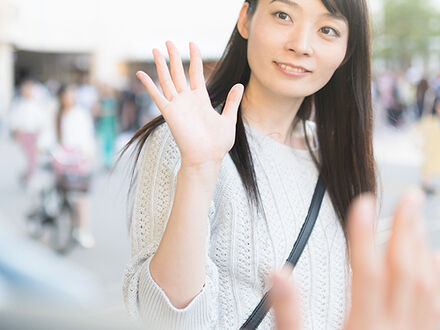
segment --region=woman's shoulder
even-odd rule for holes
[[[169,127],[167,123],[164,122],[153,129],[145,141],[141,151],[142,165],[143,167],[151,165],[153,163],[159,163],[170,166],[175,167],[180,161],[180,152]]]

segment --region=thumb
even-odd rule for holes
[[[280,272],[272,274],[271,278],[273,285],[269,297],[274,310],[275,321],[277,330],[297,330],[301,329],[301,321],[300,308],[299,293],[293,281],[290,278],[291,268],[290,265],[287,269],[286,267]]]
[[[241,84],[235,84],[231,89],[228,94],[225,105],[222,115],[223,115],[236,122],[238,109],[243,95],[244,90],[244,86]]]

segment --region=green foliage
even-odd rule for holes
[[[430,0],[384,0],[382,19],[373,18],[374,28],[374,55],[384,58],[389,61],[396,62],[405,67],[409,65],[411,58],[415,55],[421,56],[426,59],[430,52],[435,51],[440,53],[440,14],[440,10],[435,7]]]

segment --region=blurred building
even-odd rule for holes
[[[132,0],[0,0],[0,81],[0,112],[6,108],[12,98],[14,86],[24,77],[32,77],[42,81],[53,79],[74,80],[78,73],[89,73],[93,82],[105,82],[116,87],[124,86],[127,82],[127,77],[132,75],[132,71],[152,62],[151,49],[156,47],[165,51],[164,42],[169,39],[174,41],[180,50],[184,61],[188,59],[188,42],[193,41],[199,44],[202,54],[206,61],[218,59],[224,48],[236,21],[242,1],[233,0],[215,1],[193,0],[190,5],[183,1],[162,2],[158,1]]]

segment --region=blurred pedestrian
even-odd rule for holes
[[[121,93],[120,100],[120,106],[119,123],[121,132],[129,132],[134,133],[139,127],[139,114],[138,107],[136,103],[136,97],[135,92],[131,89],[127,89]]]
[[[75,85],[61,85],[58,93],[59,105],[59,110],[57,115],[56,130],[57,140],[59,148],[55,151],[65,159],[70,158],[78,160],[78,169],[79,173],[74,173],[82,176],[88,180],[83,188],[78,192],[78,199],[76,205],[76,213],[78,217],[78,230],[76,234],[76,239],[83,247],[90,248],[94,246],[95,242],[92,232],[92,227],[90,211],[90,199],[89,194],[90,176],[92,168],[92,164],[96,154],[93,119],[90,113],[77,105],[75,95]]]
[[[38,146],[38,139],[45,124],[44,112],[40,104],[35,97],[34,92],[34,82],[31,80],[25,80],[21,85],[19,89],[19,95],[12,103],[10,111],[10,129],[13,135],[14,139],[18,141],[22,147],[25,154],[27,163],[25,172],[21,177],[20,181],[24,184],[28,183],[35,171],[37,158]]]
[[[428,80],[424,78],[420,80],[421,81],[417,84],[416,97],[416,102],[417,110],[416,114],[418,119],[422,118],[424,108],[425,100],[425,96],[427,91],[429,87]]]
[[[422,189],[428,194],[433,194],[436,192],[433,184],[435,178],[440,175],[440,96],[434,100],[432,113],[423,117],[418,125],[418,129],[422,137],[423,145],[423,154],[424,156],[422,168]]]
[[[79,106],[93,114],[94,114],[98,105],[98,97],[99,97],[97,89],[93,84],[91,84],[89,74],[84,72],[80,74],[80,82],[77,87],[76,96],[76,101]]]
[[[433,83],[433,88],[435,92],[435,95],[440,98],[440,72],[438,72],[436,77],[434,78]]]
[[[104,84],[101,89],[101,94],[99,110],[97,121],[97,134],[99,139],[101,160],[105,168],[109,169],[113,165],[115,154],[115,142],[117,135],[117,117],[118,103],[113,89],[109,85]]]
[[[402,109],[402,115],[408,114],[409,110],[413,110],[416,99],[416,90],[413,84],[409,80],[407,73],[404,71],[399,71],[396,75],[396,97],[401,105]]]

